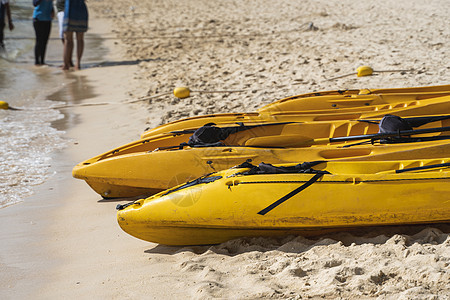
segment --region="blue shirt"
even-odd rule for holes
[[[35,8],[33,14],[33,19],[36,19],[40,21],[52,21],[51,12],[52,14],[53,8],[53,1],[51,0],[42,0],[38,1],[34,0],[33,2],[35,6]]]

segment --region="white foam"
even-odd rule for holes
[[[50,175],[49,170],[51,163],[51,154],[54,150],[63,148],[68,143],[63,138],[64,132],[59,131],[52,127],[50,122],[64,117],[61,113],[53,109],[42,109],[40,110],[6,110],[0,111],[0,207],[4,207],[21,201],[27,196],[31,195],[33,186],[43,183]],[[40,102],[45,105],[50,105],[48,102],[42,101]]]

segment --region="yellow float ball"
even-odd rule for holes
[[[0,101],[0,109],[9,109],[9,105],[8,103],[4,101]]]
[[[357,76],[359,77],[372,75],[373,73],[373,69],[371,67],[367,66],[361,66],[359,67],[358,67],[356,71],[357,71]]]
[[[183,99],[184,98],[186,98],[190,96],[190,91],[188,87],[176,87],[173,92],[175,97]]]

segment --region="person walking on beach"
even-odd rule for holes
[[[11,32],[14,28],[13,22],[12,21],[10,8],[8,0],[0,0],[0,51],[4,50],[4,41],[3,43],[4,37],[4,31],[6,16],[8,19],[8,23],[9,29]]]
[[[65,4],[66,0],[56,0],[56,5],[57,15],[59,30],[59,36],[64,46],[64,29],[63,31],[64,25],[64,18]],[[73,67],[74,65],[72,59],[70,61],[70,67]]]
[[[66,0],[56,0],[56,4],[57,16],[59,28],[59,36],[62,41],[63,45],[64,43],[64,33],[63,29],[64,19],[65,1]]]
[[[54,16],[53,0],[33,0],[33,4],[35,7],[33,14],[33,24],[35,32],[36,37],[35,52],[35,65],[39,66],[45,64],[45,57],[46,49],[48,41],[50,34],[51,26],[51,22]]]
[[[64,63],[63,70],[69,70],[71,66],[72,57],[74,45],[73,38],[73,34],[75,31],[77,43],[77,62],[75,66],[77,70],[81,69],[81,59],[83,54],[84,48],[84,34],[88,28],[88,11],[84,0],[66,0],[65,4],[64,19],[64,57]]]

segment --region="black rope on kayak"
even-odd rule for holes
[[[250,170],[238,174],[247,175],[252,175],[259,174],[257,175],[266,174],[286,174],[291,173],[289,174],[302,173],[314,173],[321,172],[311,168],[321,163],[325,163],[327,161],[319,160],[321,161],[316,161],[300,163],[296,165],[292,166],[273,166],[272,164],[268,164],[263,162],[257,166],[253,165],[247,160],[247,161],[240,165],[235,168],[250,168]]]
[[[396,173],[400,173],[414,171],[429,169],[435,168],[450,167],[450,163],[440,163],[442,164],[437,164],[424,166],[408,168],[404,169],[400,169],[395,171]]]
[[[414,181],[439,180],[450,180],[450,177],[427,177],[423,178],[404,178],[386,179],[364,180],[358,180],[358,183],[367,183],[390,182]],[[271,180],[266,181],[250,181],[240,182],[233,185],[264,184],[283,184],[304,183],[308,181],[304,181],[292,180],[294,181],[282,180],[277,181]],[[321,180],[320,183],[348,183],[352,181],[346,180]]]
[[[415,143],[431,141],[436,141],[450,139],[450,135],[438,135],[440,136],[424,137],[403,137],[399,136],[395,137],[391,137],[387,139],[380,139],[374,138],[368,141],[360,142],[342,146],[342,148],[349,148],[355,146],[367,144],[371,144],[374,145],[375,143],[380,144],[388,144]]]
[[[347,148],[360,145],[364,145],[369,144],[373,145],[375,142],[375,140],[371,139],[373,140],[367,141],[363,141],[361,142],[348,145],[345,145],[341,147],[343,148]]]
[[[257,214],[264,215],[266,214],[284,202],[291,198],[311,185],[319,179],[325,174],[329,174],[329,172],[325,171],[320,171],[316,174],[308,181],[301,186],[295,189],[281,198],[257,213]]]
[[[358,119],[355,121],[365,123],[375,124],[378,125],[379,123],[379,121],[368,120],[362,119]]]
[[[160,196],[164,196],[183,189],[193,186],[197,185],[202,184],[210,183],[222,178],[222,176],[209,176],[215,173],[210,173],[205,175],[191,181],[189,181],[182,185],[172,189],[167,190],[164,194]]]
[[[122,210],[129,206],[134,204],[136,202],[134,201],[128,203],[121,205],[123,204],[119,204],[116,206],[116,210]]]
[[[395,138],[385,139],[380,140],[380,144],[391,144],[410,143],[414,143],[432,141],[436,141],[450,139],[450,136],[446,135],[439,135],[441,136],[421,137],[412,137],[408,138],[404,137]]]

